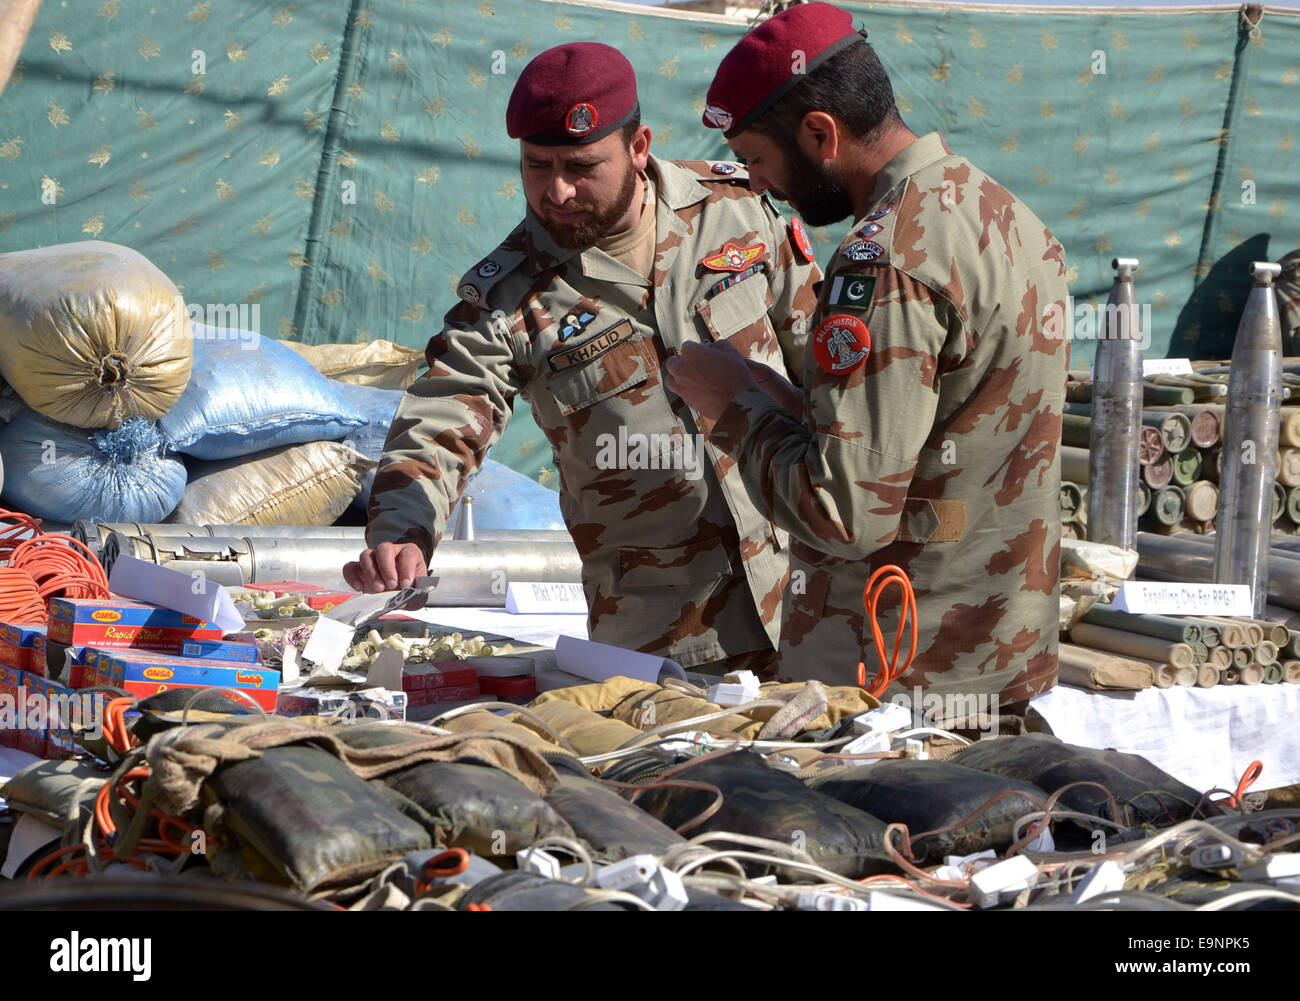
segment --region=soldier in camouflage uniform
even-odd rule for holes
[[[660,366],[686,344],[725,340],[758,364],[799,377],[808,318],[816,306],[817,268],[768,200],[748,191],[746,173],[732,162],[664,162],[649,155],[650,130],[640,127],[632,66],[616,49],[581,42],[543,52],[523,72],[510,101],[508,134],[522,140],[522,169],[529,210],[523,223],[460,280],[458,303],[426,350],[430,371],[409,388],[393,422],[370,501],[366,552],[345,571],[353,587],[378,591],[408,581],[427,566],[465,481],[505,429],[516,394],[527,400],[550,442],[559,474],[562,512],[582,559],[591,639],[714,669],[774,668],[782,598],[788,579],[787,537],[752,505],[734,462],[702,439],[713,425],[664,389]],[[597,182],[602,171],[633,200],[603,211]]]
[[[932,133],[917,139],[898,118],[888,77],[845,11],[815,2],[779,13],[742,40],[724,60],[709,92],[704,124],[722,128],[737,155],[748,160],[752,186],[788,201],[811,224],[827,224],[852,212],[856,223],[827,268],[805,362],[806,395],[789,387],[767,393],[748,379],[748,366],[718,345],[687,350],[668,365],[668,385],[702,413],[718,418],[709,440],[737,460],[752,496],[791,537],[792,588],[784,609],[779,674],[851,684],[860,660],[872,680],[881,666],[864,612],[863,589],[874,569],[901,566],[914,584],[919,619],[915,660],[884,697],[915,688],[975,705],[981,695],[1013,712],[1054,683],[1057,675],[1059,540],[1059,443],[1068,347],[1063,339],[1067,288],[1063,247],[1026,206]],[[877,615],[891,649],[897,626],[900,588],[886,589]],[[792,89],[785,86],[795,51],[804,53],[808,76]]]
[[[1279,307],[1282,335],[1283,353],[1288,356],[1300,356],[1300,250],[1295,250],[1283,257],[1280,262],[1282,270],[1274,284]]]

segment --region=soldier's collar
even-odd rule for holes
[[[655,183],[656,212],[665,209],[676,212],[704,200],[709,194],[709,189],[690,171],[670,161],[661,160],[651,155],[647,167],[647,173]],[[525,249],[533,277],[547,269],[563,263],[585,252],[559,247],[529,207],[524,220],[525,235]],[[629,275],[634,273],[620,266]],[[621,274],[618,281],[627,277]]]
[[[878,175],[869,203],[875,205],[908,176],[952,154],[950,149],[939,132],[930,132],[918,138],[907,146],[888,162]]]

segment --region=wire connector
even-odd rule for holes
[[[602,889],[624,891],[642,899],[658,910],[673,911],[684,909],[688,902],[688,897],[681,878],[677,873],[662,866],[654,856],[643,853],[604,867],[595,874],[595,883]]]
[[[867,901],[847,895],[820,891],[803,891],[798,893],[796,900],[796,909],[803,911],[865,911],[869,909]]]

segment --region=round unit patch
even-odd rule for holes
[[[836,314],[829,317],[818,326],[813,335],[813,349],[815,358],[822,369],[833,375],[846,374],[861,365],[870,353],[871,338],[867,325],[860,318],[847,314]]]
[[[473,284],[465,283],[458,287],[457,294],[466,302],[472,305],[476,305],[480,302],[481,295],[478,289]]]
[[[803,257],[806,263],[812,263],[815,259],[815,253],[809,236],[805,226],[798,217],[794,217],[790,224],[791,235],[792,241]]]
[[[879,259],[885,252],[883,246],[872,241],[860,240],[845,248],[842,253],[845,258],[857,262],[869,262]]]
[[[492,260],[488,260],[478,268],[477,273],[480,277],[487,278],[491,278],[500,272],[501,266],[496,262]]]
[[[565,123],[566,130],[570,135],[579,136],[587,135],[595,129],[598,118],[596,109],[590,103],[579,103],[570,108],[566,116]]]
[[[734,164],[726,162],[719,162],[712,164],[711,169],[712,172],[719,175],[729,175],[735,173],[736,169]]]

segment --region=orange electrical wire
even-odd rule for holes
[[[0,509],[0,557],[0,619],[17,624],[46,624],[48,620],[48,600],[52,597],[103,599],[111,597],[105,572],[91,550],[78,540],[66,534],[42,532],[40,520],[23,513]]]
[[[917,612],[915,595],[910,580],[901,568],[891,564],[879,568],[872,574],[863,590],[864,611],[871,628],[872,636],[880,666],[871,685],[867,687],[865,663],[859,662],[857,683],[875,697],[882,695],[889,685],[907,670],[915,656],[917,644]],[[897,584],[902,590],[901,608],[892,657],[886,655],[883,635],[876,618],[877,605],[884,591],[890,584]],[[910,627],[911,638],[906,658],[900,665],[898,661],[905,627]]]

